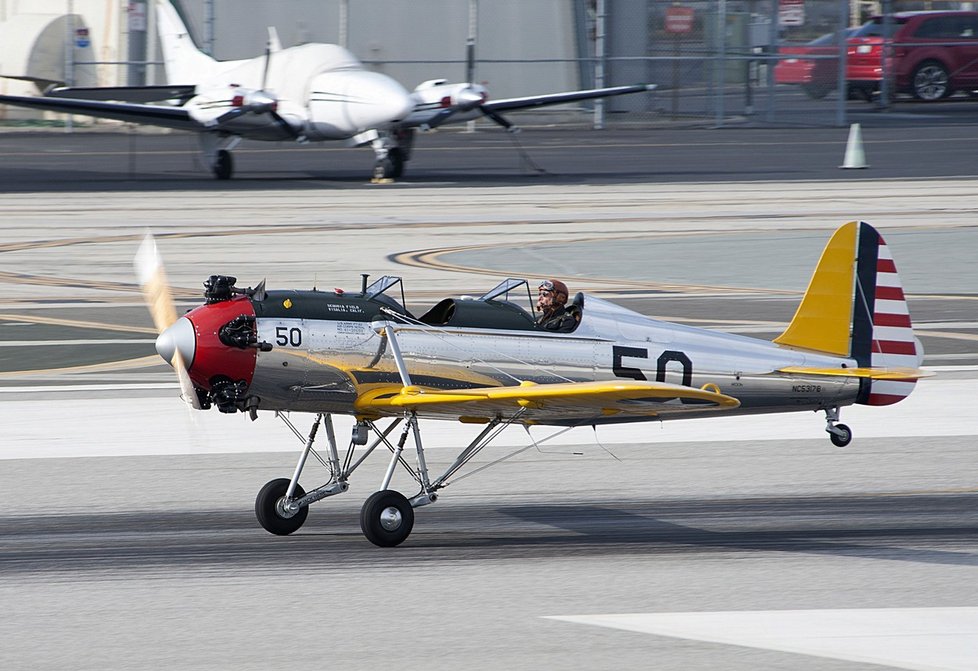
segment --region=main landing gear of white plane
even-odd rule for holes
[[[241,141],[240,136],[228,135],[222,135],[218,133],[202,133],[198,135],[201,150],[204,156],[204,160],[216,179],[227,180],[231,178],[234,171],[233,158],[231,152]]]
[[[317,414],[308,436],[304,437],[286,417],[279,415],[297,437],[305,443],[292,477],[272,480],[261,489],[256,498],[255,509],[258,522],[265,530],[277,535],[288,535],[299,529],[306,520],[309,505],[324,498],[348,491],[350,476],[378,446],[385,445],[392,454],[378,491],[368,498],[361,509],[360,522],[362,532],[369,541],[381,547],[393,547],[403,542],[413,530],[415,508],[434,503],[438,498],[438,490],[446,486],[454,475],[493,440],[505,427],[517,421],[525,410],[521,409],[509,418],[491,420],[468,446],[461,450],[455,460],[440,477],[430,478],[426,464],[417,417],[412,412],[394,419],[382,430],[371,420],[362,421],[355,425],[349,446],[342,460],[336,444],[331,415]],[[307,493],[297,483],[310,454],[329,472],[328,482]],[[410,499],[389,488],[397,466],[402,466],[420,487],[419,493]],[[327,455],[321,456],[312,447],[321,424],[325,427],[327,438]],[[402,454],[409,435],[413,434],[417,466],[410,465]],[[404,425],[396,445],[387,438],[402,421]],[[357,446],[367,447],[353,460]],[[377,437],[367,446],[371,430]]]
[[[212,171],[216,179],[223,180],[229,180],[233,174],[233,158],[230,151],[224,149],[217,151],[215,159],[212,167]]]
[[[381,134],[371,141],[371,146],[375,153],[375,163],[373,177],[374,182],[398,179],[403,175],[406,163],[410,158],[411,151],[413,147],[414,135],[414,129],[407,129]]]
[[[839,407],[824,408],[826,415],[826,431],[829,435],[831,442],[838,447],[845,447],[852,441],[852,431],[847,425],[838,423],[839,417]]]

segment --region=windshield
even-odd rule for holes
[[[487,301],[498,300],[519,302],[524,295],[526,297],[529,310],[532,314],[535,314],[535,306],[527,279],[508,278],[489,291],[478,298],[479,301]],[[515,292],[517,294],[511,298],[509,294]]]
[[[808,43],[811,46],[826,46],[838,43],[840,32],[836,32],[834,33],[830,33],[823,35]],[[844,31],[847,37],[851,37],[856,32],[857,28],[850,28]]]
[[[853,33],[851,37],[892,37],[898,28],[907,21],[901,17],[889,17],[888,25],[884,25],[884,17],[876,17],[866,23]]]

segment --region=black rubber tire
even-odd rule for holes
[[[830,439],[833,444],[838,447],[845,447],[852,441],[852,431],[847,425],[841,424],[836,424],[835,428],[844,432],[846,434],[841,436],[834,433],[830,433]]]
[[[395,179],[399,178],[403,175],[405,162],[403,151],[397,148],[389,149],[386,158],[380,160],[375,164],[374,179]]]
[[[293,516],[289,518],[282,517],[277,510],[277,503],[286,494],[290,482],[290,478],[280,478],[268,482],[258,493],[255,504],[255,511],[259,524],[267,531],[276,535],[288,535],[299,529],[304,523],[308,515],[308,506],[302,508]],[[305,495],[304,489],[297,484],[293,497],[298,498]]]
[[[911,87],[914,97],[923,101],[936,101],[948,97],[953,93],[947,68],[938,61],[930,60],[922,63],[914,70],[911,81]]]
[[[365,537],[372,543],[381,547],[393,547],[399,545],[410,535],[414,522],[414,511],[407,499],[397,491],[391,490],[382,490],[371,495],[365,502],[361,510],[360,520],[361,528]]]
[[[398,179],[403,175],[405,166],[404,152],[398,148],[393,148],[388,153],[388,159],[390,163],[390,174],[387,176],[393,179]]]
[[[216,155],[214,164],[212,168],[215,179],[224,180],[230,179],[233,174],[233,158],[231,152],[226,150],[219,150]]]
[[[824,99],[833,88],[833,87],[822,84],[805,84],[800,87],[809,98],[816,100]]]

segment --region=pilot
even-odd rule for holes
[[[579,320],[572,310],[568,310],[566,305],[568,298],[568,288],[562,281],[551,279],[547,279],[539,285],[537,307],[541,313],[537,321],[538,327],[550,331],[566,333],[574,330]]]

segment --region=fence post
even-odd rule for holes
[[[714,58],[717,99],[715,105],[715,128],[722,128],[725,112],[724,105],[726,65],[726,0],[717,0],[717,34],[719,45],[719,52]]]
[[[601,88],[605,86],[605,57],[606,5],[607,0],[596,0],[595,35],[595,64],[594,68],[595,88]],[[604,99],[595,100],[594,108],[593,129],[598,130],[604,129],[605,119]]]
[[[205,0],[205,40],[204,50],[209,56],[214,57],[215,35],[216,31],[215,26],[215,13],[214,0]]]
[[[74,32],[74,4],[73,0],[67,0],[67,10],[65,20],[65,84],[70,87],[74,84],[74,43],[75,37]],[[69,113],[66,117],[65,133],[71,133],[73,130],[73,116]]]
[[[845,126],[846,116],[846,107],[848,96],[848,74],[847,70],[848,34],[847,30],[849,18],[848,0],[838,0],[839,18],[838,78],[838,99],[836,103],[836,125],[840,127]]]
[[[893,92],[891,91],[890,80],[892,74],[889,70],[888,65],[888,61],[893,52],[892,41],[892,37],[894,32],[893,15],[892,17],[893,8],[891,0],[882,0],[883,20],[883,37],[881,57],[881,63],[882,69],[880,86],[879,107],[884,110],[888,108]]]
[[[779,22],[780,18],[779,6],[778,2],[771,2],[771,8],[767,54],[766,84],[767,88],[767,108],[765,118],[766,122],[773,122],[775,117],[774,111],[775,107],[775,92],[774,69],[780,60]],[[839,0],[844,3],[849,0]]]

